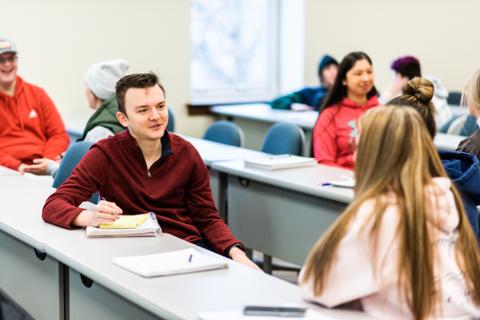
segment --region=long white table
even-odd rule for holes
[[[213,169],[227,175],[227,184],[228,224],[234,234],[245,242],[248,247],[298,265],[303,265],[306,257],[312,246],[321,235],[353,199],[353,189],[319,185],[324,182],[344,179],[344,176],[352,177],[352,171],[320,165],[310,167],[273,171],[262,170],[245,167],[244,161],[233,161],[217,162],[212,165]]]
[[[310,154],[312,131],[318,116],[318,112],[314,111],[303,111],[279,110],[271,109],[269,104],[249,104],[235,105],[215,106],[211,108],[212,113],[234,121],[243,129],[245,135],[246,147],[258,150],[260,149],[264,137],[270,126],[277,122],[285,122],[295,124],[299,126],[304,130],[306,137],[306,155]],[[435,139],[435,143],[438,148],[442,150],[455,150],[459,142],[466,137],[438,133]]]
[[[1,200],[0,205],[0,260],[2,264],[0,271],[0,287],[31,314],[35,319],[195,319],[198,312],[239,309],[248,304],[264,304],[279,305],[287,303],[303,304],[298,287],[228,260],[229,269],[175,276],[146,279],[135,275],[111,264],[112,257],[157,253],[185,248],[193,245],[167,234],[154,238],[133,238],[87,239],[83,230],[67,230],[41,222],[41,209],[46,198],[53,190],[40,182],[19,175],[2,177],[0,187]],[[368,319],[364,313],[318,309],[338,319]],[[199,249],[212,256],[216,254]],[[33,248],[43,261],[36,257]]]
[[[225,178],[212,168],[212,164],[220,161],[237,160],[241,160],[266,156],[266,154],[261,152],[249,149],[228,145],[193,137],[180,135],[189,142],[196,148],[205,164],[208,167],[210,176],[210,183],[215,203],[221,216],[227,221],[225,203],[225,194],[227,186]]]
[[[0,177],[4,176],[19,175],[21,174],[17,171],[1,166],[0,167]]]
[[[18,174],[0,177],[0,269],[0,288],[32,315],[35,319],[62,319],[63,309],[62,279],[60,271],[63,267],[57,261],[45,255],[47,242],[50,236],[49,231],[57,228],[44,224],[41,220],[40,215],[41,209],[46,199],[54,190],[42,183],[27,178]]]
[[[437,149],[445,151],[455,151],[461,141],[467,138],[468,137],[457,135],[453,135],[441,133],[437,133],[434,139],[434,142],[437,148]]]

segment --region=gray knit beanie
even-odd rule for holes
[[[123,76],[130,66],[126,60],[120,59],[111,60],[97,63],[91,66],[86,72],[84,76],[84,80],[87,88],[91,90],[97,98],[104,100],[108,99],[114,96],[116,82]]]

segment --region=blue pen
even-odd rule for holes
[[[193,254],[190,254],[188,261],[190,264],[192,262]]]
[[[330,186],[333,184],[329,182],[324,182],[319,185],[324,186]]]

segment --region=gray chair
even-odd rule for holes
[[[261,149],[262,152],[279,155],[278,154],[304,155],[305,149],[305,135],[302,129],[296,125],[288,123],[279,122],[274,124],[268,131],[264,139]]]
[[[232,122],[224,120],[221,120],[216,122],[209,126],[203,137],[203,139],[216,142],[234,146],[241,147],[244,145],[244,137],[243,130],[239,126]]]

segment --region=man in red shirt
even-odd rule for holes
[[[258,267],[248,259],[243,250],[243,245],[235,239],[215,208],[210,188],[208,171],[195,148],[183,138],[167,132],[168,114],[165,98],[165,91],[154,74],[131,74],[120,79],[116,86],[116,95],[119,111],[116,116],[121,124],[128,129],[99,142],[92,147],[66,181],[47,200],[43,210],[43,219],[47,222],[66,228],[93,226],[116,220],[120,214],[138,214],[148,212],[154,212],[163,231],[230,257],[236,261],[252,267]],[[105,200],[100,201],[95,211],[87,210],[77,207],[97,190]]]
[[[36,174],[47,174],[56,167],[61,155],[67,148],[69,144],[69,139],[60,116],[53,103],[43,89],[25,82],[17,74],[17,50],[14,42],[8,39],[0,38],[0,165],[23,172],[28,172]]]

